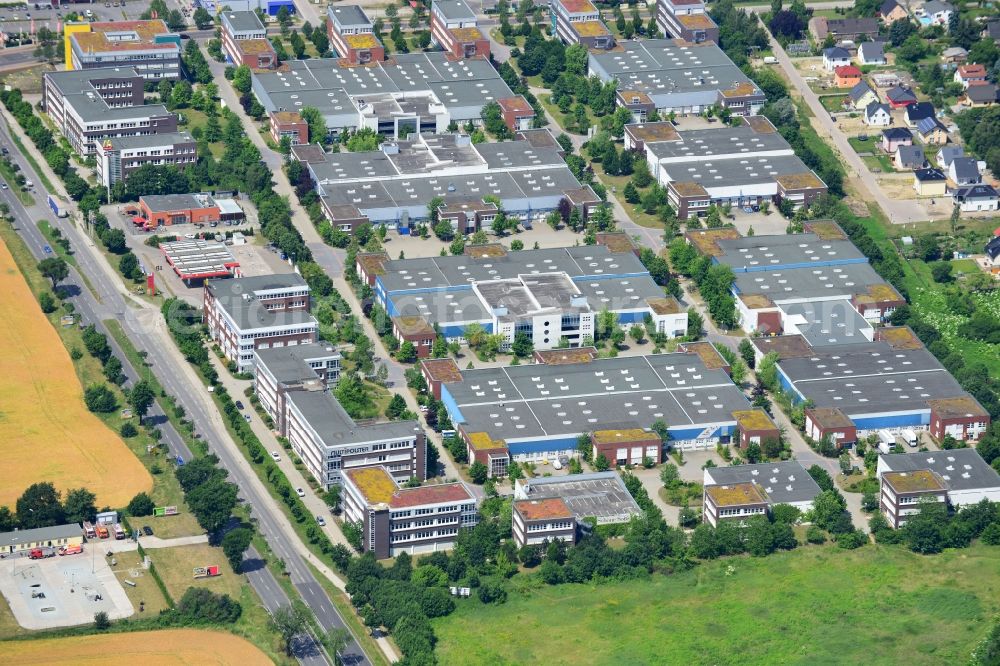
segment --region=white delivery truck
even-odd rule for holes
[[[889,454],[896,443],[895,435],[886,430],[878,430],[879,443],[878,448],[881,453],[885,454]]]
[[[909,447],[917,447],[918,443],[918,436],[915,430],[911,429],[904,429],[901,434],[901,436]]]

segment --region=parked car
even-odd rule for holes
[[[235,406],[236,406],[238,410],[244,410],[245,407],[241,400],[236,400],[235,402]]]
[[[147,525],[142,526],[142,531],[145,536],[152,536],[154,533],[151,527]]]
[[[251,421],[251,416],[248,414],[244,414],[244,418],[247,423],[250,423]]]
[[[271,454],[272,459],[276,462],[280,462],[281,458],[279,452],[275,451],[272,451]]]
[[[326,524],[324,517],[320,515],[317,515],[316,518],[317,524],[323,528]]]
[[[5,190],[9,189],[8,188],[8,186],[6,182],[2,182],[4,183],[0,183],[0,189]]]
[[[305,497],[305,492],[301,487],[297,487],[295,491],[297,495],[301,498],[301,497]]]

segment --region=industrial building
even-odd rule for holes
[[[656,330],[671,338],[686,334],[687,312],[654,281],[631,249],[618,253],[606,245],[508,252],[500,245],[472,246],[461,256],[392,260],[382,254],[358,254],[356,270],[373,288],[376,300],[392,318],[416,327],[415,318],[428,333],[427,353],[435,335],[435,326],[447,340],[464,343],[466,326],[479,323],[488,333],[503,333],[509,346],[519,332],[529,336],[535,349],[587,346],[586,340],[594,337],[598,314],[605,309],[616,314],[619,325],[643,324],[648,318]]]
[[[304,162],[318,194],[324,212],[335,228],[349,232],[362,223],[382,225],[408,235],[417,222],[430,222],[429,203],[437,198],[441,201],[440,214],[452,221],[456,234],[468,234],[491,224],[497,212],[496,204],[484,202],[486,195],[496,196],[509,220],[540,221],[550,212],[557,209],[564,198],[574,201],[585,218],[601,201],[589,186],[581,186],[556,148],[536,147],[525,141],[473,144],[469,135],[424,133],[402,140],[384,142],[380,150],[368,152],[317,153],[310,147],[292,147],[292,157]]]
[[[84,534],[83,529],[79,523],[29,529],[15,530],[10,532],[0,533],[0,554],[21,554],[39,548],[57,548],[67,546],[78,546],[84,544]]]
[[[656,0],[656,19],[659,30],[667,37],[680,39],[694,43],[708,41],[718,43],[719,29],[713,19],[709,16],[704,0]]]
[[[736,278],[732,288],[740,326],[746,330],[772,335],[783,333],[801,333],[814,345],[872,341],[874,336],[870,323],[884,322],[906,300],[872,268],[866,258],[834,222],[808,222],[804,234],[742,237],[732,228],[692,230],[686,234],[687,240],[715,263],[727,265],[733,270]]]
[[[317,342],[318,324],[310,313],[310,288],[298,273],[290,273],[222,280],[206,280],[204,287],[203,318],[212,339],[220,348],[228,360],[236,364],[239,372],[250,372],[253,367],[255,350]]]
[[[240,265],[226,246],[222,243],[197,239],[185,239],[180,241],[161,243],[159,247],[167,263],[179,278],[189,284],[192,281],[213,278],[240,277]]]
[[[353,65],[359,65],[385,60],[385,47],[374,33],[374,25],[361,6],[350,4],[330,4],[327,9],[327,33],[332,49],[340,58]]]
[[[514,502],[542,501],[553,498],[561,500],[579,527],[589,529],[585,523],[586,519],[592,519],[599,525],[626,523],[636,516],[640,516],[642,512],[617,472],[610,471],[562,476],[550,476],[516,480],[514,486]]]
[[[661,422],[667,426],[667,443],[674,448],[689,450],[714,447],[719,441],[728,441],[737,427],[737,412],[751,409],[746,398],[718,363],[705,362],[702,350],[654,355],[595,359],[583,353],[568,363],[525,365],[460,371],[461,381],[441,381],[440,396],[458,433],[466,443],[470,459],[486,463],[492,475],[504,475],[509,459],[537,461],[577,455],[579,435],[600,433],[600,438],[612,438],[610,431],[623,431],[623,436],[615,439],[608,458],[613,463],[649,456],[654,423]]]
[[[614,37],[601,19],[601,14],[594,4],[589,0],[552,0],[551,4],[552,26],[552,34],[557,36],[567,45],[581,44],[590,49],[611,49],[615,43]]]
[[[669,39],[649,39],[638,41],[623,41],[614,49],[589,53],[589,74],[598,76],[602,81],[618,80],[617,103],[631,110],[635,122],[643,122],[654,109],[663,117],[673,112],[679,115],[698,114],[716,105],[727,109],[734,115],[748,116],[758,114],[766,100],[764,93],[739,69],[714,42],[707,41],[699,44]]]
[[[188,132],[164,132],[160,133],[117,137],[93,142],[96,160],[96,172],[99,180],[104,187],[111,187],[120,181],[126,181],[133,172],[147,164],[155,166],[174,166],[181,170],[197,163],[197,143]]]
[[[293,346],[255,350],[254,377],[254,390],[264,410],[273,421],[275,430],[280,436],[287,437],[288,432],[286,416],[286,395],[293,391],[323,391],[335,385],[340,378],[342,354],[327,343],[308,343]]]
[[[400,488],[382,466],[344,472],[344,519],[361,525],[362,547],[365,552],[373,552],[376,558],[383,559],[406,553],[414,555],[453,548],[460,530],[474,527],[479,521],[477,496],[462,482],[450,483],[413,488]]]
[[[942,451],[879,455],[876,473],[880,481],[880,508],[891,526],[897,528],[905,524],[909,517],[919,512],[921,502],[942,502],[955,510],[976,504],[985,499],[992,503],[1000,502],[1000,476],[972,447]]]
[[[450,58],[458,59],[479,57],[490,58],[490,40],[478,27],[477,16],[463,0],[434,0],[431,4],[431,15],[430,22],[432,43],[442,48]]]
[[[335,134],[367,128],[395,137],[416,132],[445,132],[451,123],[482,125],[481,110],[488,102],[513,97],[512,92],[489,61],[483,58],[457,60],[442,52],[416,52],[407,54],[395,54],[392,59],[381,61],[373,57],[367,66],[357,67],[343,57],[288,61],[275,71],[257,71],[252,74],[252,91],[266,111],[300,111],[305,107],[315,107],[323,114],[329,132]]]
[[[761,116],[743,117],[740,125],[715,129],[679,130],[669,121],[625,125],[625,146],[644,153],[651,173],[666,189],[670,203],[681,219],[696,217],[707,213],[710,206],[730,205],[735,208],[758,207],[765,202],[777,206],[783,201],[790,201],[795,209],[808,205],[828,190],[824,182],[795,155],[793,150],[767,118]]]
[[[278,66],[278,59],[272,44],[267,38],[267,30],[255,11],[227,11],[221,13],[221,26],[222,48],[227,60],[235,66],[245,65],[253,69],[270,69]]]
[[[820,494],[821,489],[801,464],[794,460],[756,464],[705,468],[704,472],[703,521],[715,527],[721,520],[744,520],[750,516],[764,514],[777,504],[788,504],[805,513],[812,509],[814,498]]]
[[[245,219],[245,214],[237,202],[230,198],[216,198],[209,193],[197,193],[158,195],[149,195],[140,197],[138,205],[140,215],[133,221],[139,224],[138,219],[149,230],[159,227],[179,224],[210,225],[214,226],[223,221],[235,222]]]
[[[178,118],[161,104],[144,104],[144,78],[132,67],[110,67],[103,69],[89,69],[78,71],[55,71],[43,73],[42,107],[75,151],[84,156],[96,155],[98,144],[110,139],[168,133],[176,135]]]
[[[829,437],[834,444],[846,445],[882,430],[897,434],[903,430],[926,431],[940,442],[947,434],[960,441],[977,441],[989,426],[990,416],[979,404],[920,343],[908,328],[881,328],[876,341],[812,346],[801,335],[755,338],[751,340],[760,356],[772,351],[778,354],[777,371],[780,388],[789,394],[794,404],[808,401],[807,432],[814,440]]]
[[[285,393],[285,422],[289,444],[318,483],[325,489],[342,484],[344,471],[361,468],[384,467],[390,476],[402,485],[412,478],[423,481],[427,476],[425,435],[417,421],[396,421],[380,423],[356,423],[329,391],[295,390]]]
[[[146,80],[177,80],[181,78],[181,36],[170,31],[164,20],[155,18],[150,20],[74,23],[67,24],[65,32],[65,51],[67,70],[81,70],[110,68],[119,66],[132,68]]]

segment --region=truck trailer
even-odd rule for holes
[[[50,194],[48,197],[48,204],[53,213],[59,218],[64,218],[68,217],[68,212],[64,205],[54,196]]]

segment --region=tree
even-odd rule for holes
[[[222,549],[235,573],[240,573],[243,560],[243,555],[250,545],[254,531],[246,527],[239,527],[233,529],[226,533],[222,540]]]
[[[217,478],[202,484],[187,492],[186,499],[190,508],[203,529],[210,533],[216,532],[227,523],[237,502],[238,490],[236,485]]]
[[[397,352],[397,360],[406,363],[412,363],[416,361],[417,357],[417,352],[414,344],[410,341],[404,341]]]
[[[602,453],[599,453],[595,459],[593,465],[595,470],[601,472],[606,471],[610,469],[610,463],[606,456]]]
[[[92,520],[97,511],[95,503],[96,498],[95,494],[85,488],[76,488],[68,491],[63,504],[63,508],[66,521],[72,523],[80,523],[84,521]]]
[[[17,500],[15,507],[21,529],[28,529],[51,526],[65,523],[65,513],[60,494],[51,482],[41,482],[30,485]]]
[[[931,270],[932,276],[935,282],[944,284],[952,282],[954,279],[952,273],[952,264],[947,261],[941,261],[932,265]]]
[[[112,625],[107,612],[103,611],[100,611],[94,614],[94,629],[97,631],[107,631]]]
[[[740,355],[747,367],[754,368],[756,360],[755,350],[748,338],[744,338],[739,344],[738,349]]]
[[[330,654],[334,657],[335,666],[344,666],[343,653],[351,641],[352,637],[350,631],[345,627],[333,627],[327,632],[322,641]]]
[[[400,394],[394,394],[385,411],[387,417],[393,420],[397,420],[403,417],[407,410],[406,402]]]
[[[137,281],[143,279],[143,273],[135,254],[130,251],[121,256],[118,264],[120,273],[127,278]]]
[[[632,337],[636,344],[641,343],[645,336],[645,329],[641,325],[635,324],[629,330],[629,336]]]
[[[529,337],[525,331],[517,331],[511,348],[514,355],[518,358],[526,358],[532,354],[533,350],[533,343],[530,336]]]
[[[127,506],[127,511],[128,515],[136,517],[151,516],[154,512],[154,503],[147,493],[141,492],[134,496]]]
[[[52,282],[53,290],[57,287],[59,283],[67,278],[69,274],[68,265],[62,258],[56,257],[50,257],[39,262],[37,268],[41,274]]]
[[[665,488],[672,489],[680,485],[681,481],[677,465],[670,463],[666,463],[661,467],[660,478]]]
[[[128,401],[137,415],[141,418],[145,416],[155,400],[155,394],[151,385],[145,380],[139,380],[128,393]]]
[[[270,622],[271,627],[281,635],[287,656],[292,656],[293,642],[294,638],[305,631],[307,627],[307,616],[305,611],[297,604],[281,606],[275,610],[271,617]],[[282,7],[283,10],[287,13],[287,8]]]
[[[469,468],[469,474],[472,481],[478,485],[481,485],[485,483],[488,477],[488,469],[485,464],[477,460]]]
[[[198,29],[203,30],[209,29],[213,24],[213,19],[210,13],[204,8],[199,6],[194,12],[192,17]]]
[[[947,544],[945,535],[948,525],[946,505],[936,501],[925,501],[920,504],[919,512],[914,516],[910,517],[904,528],[906,543],[912,551],[924,554],[940,553]]]
[[[87,407],[91,412],[100,413],[109,413],[114,411],[118,406],[114,395],[105,384],[94,384],[86,388],[84,395],[84,400]]]
[[[814,464],[807,469],[807,471],[820,488],[821,490],[826,491],[834,490],[834,484],[832,479],[827,471],[818,465]]]
[[[17,525],[16,517],[9,507],[5,506],[0,506],[0,532],[9,532],[14,530]]]
[[[300,114],[307,123],[308,127],[308,140],[312,143],[322,144],[328,133],[328,128],[323,115],[317,107],[307,106],[301,109]]]

